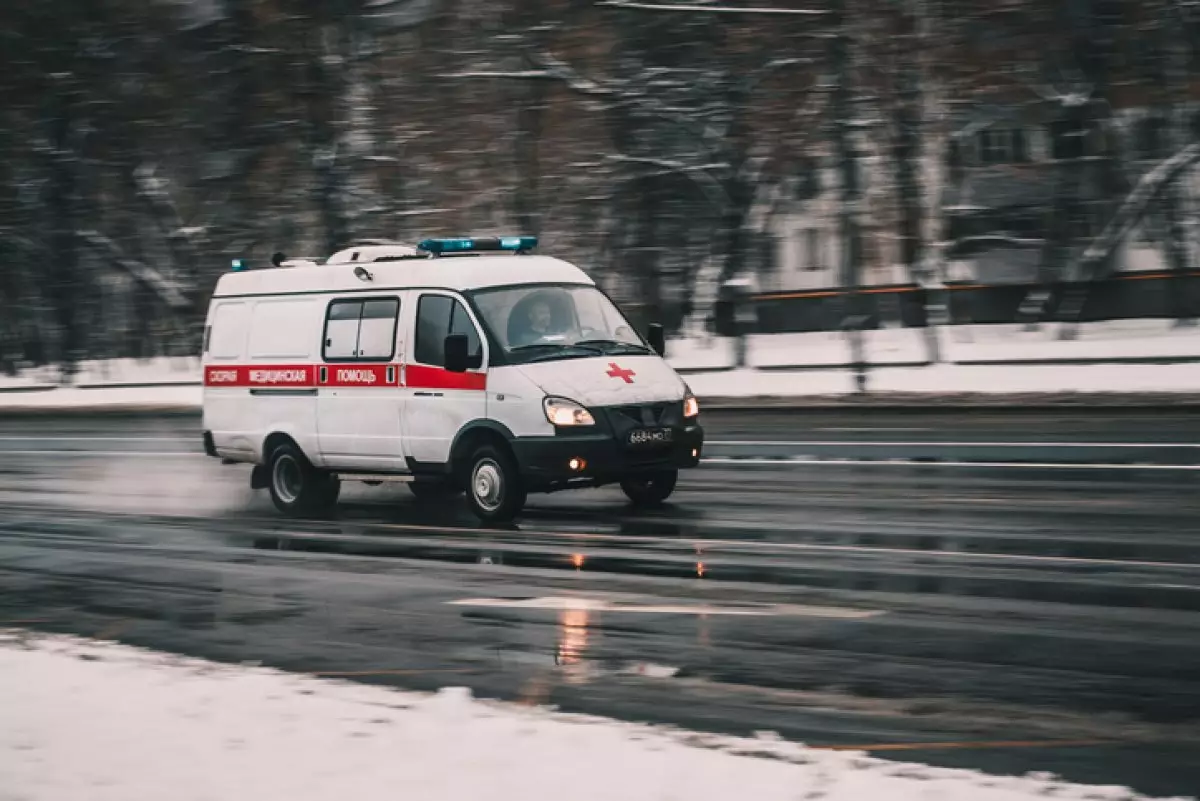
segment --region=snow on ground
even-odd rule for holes
[[[873,368],[867,371],[867,391],[875,393],[915,393],[985,395],[1025,393],[1065,394],[1070,393],[1200,393],[1200,364],[1150,365],[1049,365],[999,366],[940,364],[931,366]],[[699,398],[790,397],[844,395],[853,391],[854,377],[852,370],[830,370],[771,372],[744,369],[684,376],[688,384]]]
[[[0,797],[36,801],[188,801],[242,799],[281,801],[416,799],[423,801],[479,799],[665,800],[714,801],[819,798],[830,801],[918,800],[1015,801],[1048,797],[1097,801],[1140,798],[1125,789],[1074,786],[1045,776],[1007,777],[884,761],[853,753],[814,750],[768,737],[745,739],[724,738],[472,699],[466,689],[451,688],[429,695],[324,680],[250,667],[236,667],[67,637],[24,637],[12,631],[0,637]]]
[[[1155,358],[1200,357],[1200,327],[1176,328],[1173,320],[1111,320],[1079,325],[1074,339],[1058,339],[1061,324],[1048,324],[1028,332],[1023,325],[967,325],[940,328],[937,332],[946,362],[968,362],[982,360],[1012,361],[1054,359]],[[852,361],[847,338],[843,332],[814,332],[804,333],[756,335],[749,338],[747,359],[750,367],[844,365]],[[891,328],[864,332],[865,353],[872,364],[919,363],[927,358],[922,328]],[[711,369],[733,365],[733,342],[727,337],[703,339],[676,339],[668,342],[668,358],[676,368]]]
[[[911,366],[927,358],[921,329],[886,329],[864,332],[866,353],[871,364],[867,391],[975,394],[1106,392],[1200,392],[1200,364],[1024,364],[1020,361],[1055,359],[1158,358],[1200,357],[1200,327],[1176,327],[1171,320],[1124,320],[1080,325],[1075,339],[1059,340],[1057,323],[1030,332],[1018,325],[954,326],[937,331],[946,361],[932,366]],[[688,383],[701,398],[789,397],[846,395],[855,390],[847,340],[840,331],[797,334],[756,335],[748,339],[749,368],[731,372],[733,342],[726,338],[675,340],[668,342],[668,360],[677,368],[721,370],[687,375]],[[198,386],[99,388],[95,385],[197,382],[201,379],[198,359],[180,358],[83,363],[73,386],[55,388],[59,376],[54,368],[26,371],[16,378],[0,377],[0,409],[131,408],[199,408],[202,394]],[[980,361],[1009,360],[1011,364],[971,364]],[[802,370],[778,370],[790,366],[809,366]]]
[[[76,385],[153,383],[168,382],[197,382],[200,378],[200,360],[196,357],[162,357],[145,360],[129,359],[91,360],[79,363],[72,382]],[[21,371],[17,377],[0,376],[0,387],[50,387],[58,385],[62,378],[60,369],[56,366],[44,366]]]
[[[18,409],[30,409],[45,410],[86,408],[101,411],[112,409],[169,409],[192,410],[200,408],[202,401],[202,389],[198,386],[187,386],[173,387],[155,387],[83,389],[75,387],[54,388],[43,391],[19,392],[0,392],[0,411]]]

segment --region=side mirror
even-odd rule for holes
[[[466,372],[469,366],[468,347],[468,339],[466,335],[461,333],[447,335],[444,341],[444,368],[450,372],[461,373]]]
[[[665,335],[663,326],[658,323],[651,323],[648,328],[647,339],[652,349],[660,356],[665,356]]]

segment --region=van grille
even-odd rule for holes
[[[669,403],[654,403],[652,404],[630,405],[610,407],[612,412],[625,418],[636,425],[643,426],[652,426],[661,424]]]

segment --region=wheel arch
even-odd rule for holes
[[[264,438],[260,455],[251,472],[251,488],[256,490],[269,487],[270,459],[272,453],[283,444],[292,444],[306,460],[310,461],[302,448],[292,435],[283,431],[273,431]]]
[[[488,419],[477,419],[469,422],[461,428],[451,445],[449,466],[451,474],[456,481],[465,481],[465,473],[469,466],[467,462],[473,452],[483,444],[488,443],[504,448],[515,460],[516,456],[510,444],[514,437],[513,433],[504,424]]]

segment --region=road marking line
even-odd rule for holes
[[[918,742],[870,744],[864,745],[814,745],[809,747],[818,750],[841,751],[898,751],[964,749],[1075,747],[1085,746],[1135,744],[1128,741],[1097,739],[1081,739],[1075,740],[959,741],[922,743]]]
[[[891,432],[900,433],[923,432],[932,431],[933,429],[925,427],[820,427],[815,429],[816,431],[839,432]]]
[[[706,457],[701,459],[702,463],[719,464],[804,465],[841,466],[850,465],[863,466],[904,467],[957,467],[980,468],[1127,470],[1161,470],[1200,471],[1200,465],[1126,464],[1110,463],[1014,462],[941,460],[929,461],[912,459],[905,461],[861,459],[835,459],[797,458],[777,459],[754,457],[741,458],[731,457]]]
[[[34,436],[0,435],[0,441],[30,441],[53,442],[63,441],[72,442],[166,442],[189,441],[194,438],[190,436],[160,437],[145,437],[141,436],[129,437],[81,436]]]
[[[895,556],[938,557],[1008,561],[1023,561],[1100,566],[1116,568],[1127,567],[1165,568],[1187,571],[1200,569],[1200,564],[1188,562],[1112,559],[1012,553],[1000,553],[953,550],[787,542],[768,542],[699,536],[675,537],[642,536],[627,533],[569,532],[530,529],[519,532],[525,536],[600,541],[602,545],[635,542],[640,545],[657,544],[682,546],[688,544],[706,549],[710,557],[720,548],[753,550],[846,553]],[[489,529],[477,529],[446,526],[380,523],[370,526],[432,534],[439,533],[490,533]],[[305,532],[278,536],[300,538],[329,538],[355,542],[372,541],[369,535],[341,534],[326,534],[318,532]],[[516,550],[535,548],[537,543],[497,541],[496,550],[510,547]],[[952,540],[956,534],[935,534],[930,535]],[[1185,585],[1148,585],[1191,589]],[[572,562],[581,554],[571,553]],[[463,542],[463,547],[478,547]],[[575,543],[563,542],[564,547]]]
[[[885,615],[885,611],[845,608],[780,604],[757,607],[744,607],[709,605],[665,604],[623,604],[598,599],[575,597],[548,596],[535,598],[510,599],[500,598],[472,598],[448,601],[448,605],[501,608],[555,610],[574,610],[620,612],[647,614],[688,614],[692,615],[820,617],[842,619],[865,619]]]
[[[1130,449],[1149,448],[1200,449],[1200,443],[1114,442],[999,441],[884,441],[820,440],[784,441],[770,440],[707,440],[705,446],[822,446],[913,447],[943,447],[956,448],[979,447],[1024,448],[1032,447],[1043,448],[1126,448]]]
[[[203,456],[203,451],[107,451],[85,450],[10,450],[0,449],[0,455],[17,456],[82,456],[105,457],[168,457],[177,458]]]

